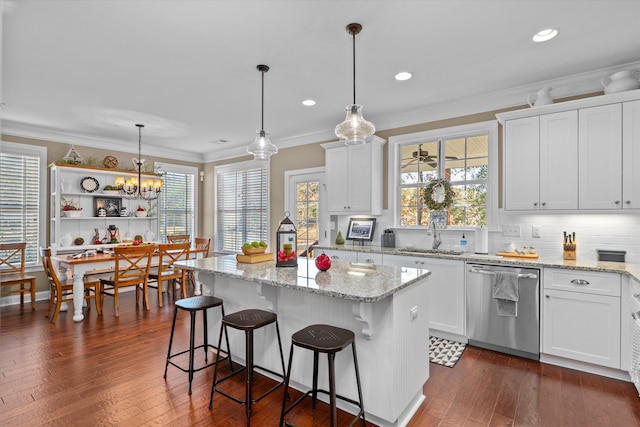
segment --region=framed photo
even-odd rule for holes
[[[103,208],[106,210],[106,217],[116,217],[120,216],[120,211],[122,207],[122,199],[118,197],[102,197],[94,197],[94,210],[95,216],[98,216],[98,209]]]
[[[350,240],[371,241],[373,238],[376,220],[375,218],[350,218],[346,239]]]

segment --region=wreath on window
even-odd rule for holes
[[[438,211],[446,209],[452,205],[454,197],[454,193],[449,182],[443,179],[437,179],[431,181],[423,190],[423,200],[425,205],[432,211]],[[441,202],[438,202],[434,196],[440,192],[444,194]]]

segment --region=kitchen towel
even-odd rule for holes
[[[483,226],[475,229],[475,254],[488,254],[488,228]]]
[[[496,299],[497,305],[498,315],[505,316],[517,317],[517,303],[519,299],[519,294],[518,273],[508,272],[496,272],[493,276],[492,291],[493,298]]]

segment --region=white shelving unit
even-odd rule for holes
[[[143,235],[145,241],[156,240],[159,234],[158,207],[157,200],[152,201],[140,200],[129,200],[116,194],[105,193],[103,189],[106,185],[114,185],[117,176],[132,176],[138,173],[131,171],[121,171],[110,169],[70,165],[52,164],[50,168],[50,244],[57,252],[74,251],[114,246],[110,243],[92,244],[96,228],[102,238],[108,237],[107,228],[111,225],[115,225],[119,230],[120,241],[133,239],[135,235]],[[114,199],[127,209],[127,216],[115,216],[99,217],[96,208],[96,198]],[[68,202],[72,199],[82,210],[81,216],[77,218],[66,217],[62,210],[62,201],[63,197]],[[98,189],[92,192],[82,191],[81,182],[86,177],[95,179],[98,183]],[[146,209],[151,208],[152,216],[144,217],[135,217],[135,211],[140,205]],[[79,237],[83,238],[85,242],[81,245],[75,245],[74,240]],[[143,177],[159,178],[157,174],[143,173]],[[71,243],[63,242],[65,236],[71,236]]]

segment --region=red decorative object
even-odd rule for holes
[[[331,266],[331,258],[324,253],[320,254],[315,260],[315,264],[318,269],[322,271],[324,271],[328,270]]]

